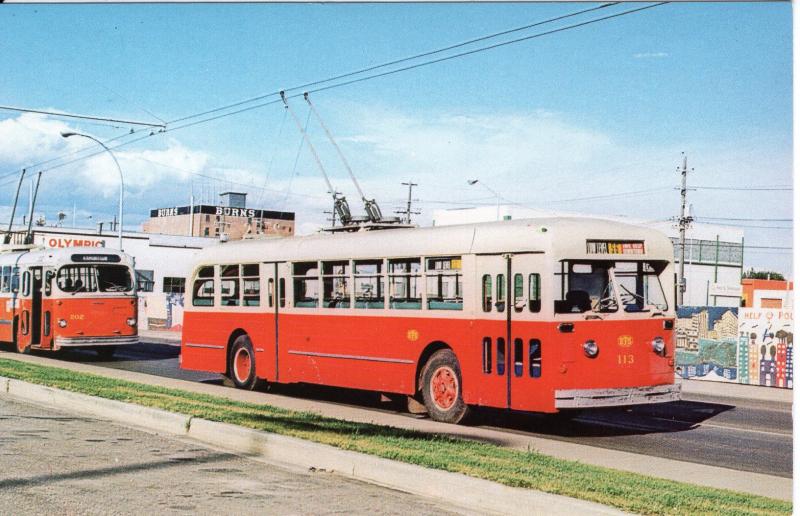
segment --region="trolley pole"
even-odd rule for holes
[[[678,220],[679,228],[679,247],[680,253],[678,267],[678,277],[677,300],[678,307],[683,304],[684,293],[686,289],[685,270],[685,249],[686,245],[685,238],[686,229],[694,218],[685,215],[687,187],[687,158],[684,153],[681,171],[681,200],[680,215]]]

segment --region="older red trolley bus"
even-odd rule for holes
[[[23,248],[0,252],[0,341],[12,343],[17,351],[27,354],[31,349],[56,351],[66,347],[94,347],[100,355],[111,356],[117,346],[137,343],[137,305],[132,263],[128,256],[115,250],[95,248],[53,249]]]
[[[591,218],[545,218],[454,226],[341,233],[228,243],[203,250],[190,276],[191,291],[185,308],[181,358],[182,368],[226,374],[239,388],[252,388],[258,379],[283,383],[302,382],[415,396],[423,402],[433,420],[459,422],[471,405],[550,413],[568,409],[673,401],[680,398],[673,371],[674,280],[672,243],[661,232],[641,227]]]

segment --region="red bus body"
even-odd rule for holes
[[[136,295],[130,258],[114,250],[89,248],[69,249],[32,249],[10,250],[0,254],[0,341],[13,343],[17,351],[26,352],[32,349],[55,351],[65,347],[107,347],[138,343]],[[95,272],[99,268],[106,270],[111,267],[127,284],[110,286]],[[70,273],[80,280],[86,280],[86,285],[71,282]]]
[[[539,219],[421,229],[401,229],[230,243],[204,250],[188,280],[180,367],[231,375],[231,348],[238,336],[246,335],[253,344],[256,377],[272,382],[289,383],[299,382],[413,395],[420,393],[422,369],[433,352],[450,349],[458,361],[460,392],[465,404],[550,413],[565,409],[673,401],[680,397],[674,378],[672,243],[655,230],[595,219]],[[393,301],[391,289],[405,281],[401,273],[391,274],[392,266],[419,258],[419,270],[408,274],[422,279],[421,305]],[[600,301],[582,292],[566,294],[581,299],[581,312],[571,308],[562,291],[564,283],[590,285],[599,281],[617,292]],[[296,300],[308,279],[319,287],[317,306]],[[668,301],[646,306],[636,299],[660,289]],[[258,278],[245,279],[244,265],[234,278],[236,264],[258,264]],[[345,287],[334,297],[325,292],[327,263],[331,281]],[[312,270],[298,278],[298,263],[319,262],[316,279]],[[359,284],[359,264],[366,271],[360,285],[371,297],[365,302],[355,291]],[[441,295],[442,283],[456,284],[450,297]],[[207,290],[207,300],[200,303],[204,280]],[[594,310],[602,302],[617,309]],[[664,345],[660,352],[653,340],[658,338]],[[585,347],[599,351],[590,358]],[[240,290],[238,303],[232,289]],[[244,301],[250,291],[250,306]],[[204,270],[207,280],[197,276]]]

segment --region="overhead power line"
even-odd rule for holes
[[[762,187],[729,187],[707,186],[691,186],[691,189],[696,190],[712,190],[735,191],[791,191],[794,189],[790,186],[784,186]]]
[[[330,85],[309,91],[311,93],[345,86],[418,68],[445,61],[462,57],[497,48],[581,27],[598,22],[623,16],[666,4],[669,2],[660,2],[655,4],[637,8],[535,34],[455,54],[441,58],[356,79]],[[175,123],[222,111],[279,94],[280,90],[275,92],[263,95],[221,107],[169,121],[166,128],[113,146],[109,150],[114,150],[143,140],[155,135],[179,130],[281,102],[280,98],[269,101],[176,126],[170,126]],[[326,79],[284,89],[286,91],[302,89],[308,86],[330,82],[338,79],[363,73],[357,71]],[[100,154],[105,151],[102,150],[43,169],[44,173]],[[290,99],[302,96],[302,93],[286,96]],[[573,14],[580,14],[601,8],[597,7]],[[563,15],[555,19],[564,19],[567,15]],[[161,127],[157,123],[148,127]],[[605,4],[601,7],[607,7],[614,4]],[[536,24],[548,23],[547,20]],[[29,165],[24,168],[36,168]],[[375,69],[381,66],[369,67]],[[1,179],[9,176],[0,176]]]
[[[478,42],[543,25],[557,21],[606,8],[617,4],[620,2],[612,2],[571,13],[528,24],[523,26],[494,33],[433,50],[420,53],[410,56],[362,68],[330,77],[283,89],[287,92],[310,87],[358,75],[379,69],[443,52]],[[170,124],[199,117],[251,103],[279,94],[280,90],[274,91],[256,96],[169,121]]]
[[[735,221],[740,221],[745,222],[749,221],[754,222],[791,222],[794,220],[792,219],[762,218],[739,218],[717,217],[695,217],[695,219],[700,220],[712,220]]]
[[[0,110],[14,111],[18,112],[44,114],[52,116],[89,120],[100,121],[150,127],[165,127],[165,124],[161,123],[151,123],[104,117],[85,115],[81,115],[61,112],[41,110],[9,106],[0,105]]]

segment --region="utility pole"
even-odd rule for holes
[[[685,270],[685,234],[689,224],[693,221],[693,217],[685,215],[687,187],[687,158],[684,153],[682,168],[679,169],[681,173],[681,200],[680,215],[678,221],[680,238],[679,243],[680,254],[678,266],[677,306],[683,306],[683,296],[686,289]]]
[[[413,183],[410,179],[409,182],[404,182],[400,184],[404,186],[408,186],[408,195],[406,209],[404,210],[396,210],[394,213],[405,214],[405,224],[411,224],[411,214],[418,215],[422,212],[418,211],[412,211],[411,207],[412,203],[412,190],[414,186],[418,186],[418,183]]]

